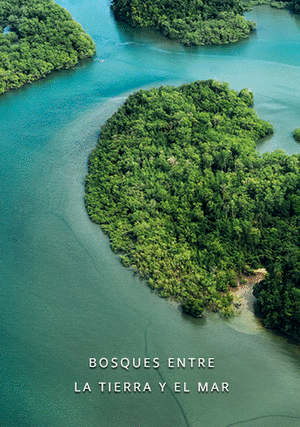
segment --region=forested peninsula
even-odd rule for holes
[[[0,94],[10,89],[15,89],[47,75],[53,71],[72,67],[76,65],[79,60],[92,56],[95,52],[95,44],[78,23],[74,21],[70,14],[63,8],[50,0],[5,0],[0,2]]]
[[[248,36],[250,32],[256,28],[256,24],[252,21],[248,21],[242,16],[244,9],[239,0],[229,0],[227,1],[215,0],[112,0],[112,10],[117,21],[124,21],[135,27],[149,27],[159,30],[165,36],[171,39],[178,40],[185,45],[211,45],[224,44],[237,41]]]
[[[286,156],[282,150],[260,155],[255,151],[255,141],[273,131],[271,124],[260,119],[252,108],[253,94],[246,89],[237,92],[229,89],[228,84],[209,80],[196,82],[178,87],[164,87],[139,91],[129,97],[125,103],[103,126],[97,146],[90,156],[86,187],[85,203],[92,221],[99,224],[109,236],[113,250],[120,254],[124,266],[130,266],[148,281],[150,287],[156,290],[164,297],[173,297],[180,302],[184,311],[199,317],[205,308],[222,311],[225,316],[230,315],[233,309],[233,299],[228,287],[235,286],[237,276],[251,273],[252,268],[265,267],[269,273],[264,281],[255,286],[255,291],[261,312],[266,319],[266,325],[300,336],[300,174],[299,155]]]

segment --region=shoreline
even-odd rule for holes
[[[230,287],[230,291],[233,296],[241,300],[234,305],[239,309],[243,308],[254,313],[254,303],[256,298],[253,294],[253,286],[257,283],[261,282],[265,277],[268,271],[264,268],[259,268],[253,271],[255,274],[250,276],[246,276],[242,273],[242,278],[247,282],[242,284],[238,279],[236,288]]]
[[[268,271],[264,268],[260,268],[253,271],[256,274],[250,276],[242,275],[240,276],[247,282],[242,284],[237,279],[237,287],[230,287],[230,291],[233,296],[239,299],[239,302],[234,303],[237,309],[244,309],[253,313],[254,313],[254,306],[255,298],[253,294],[253,288],[255,284],[261,282],[264,278]]]
[[[254,306],[255,300],[253,293],[253,285],[263,280],[267,272],[264,268],[255,270],[255,275],[249,276],[242,275],[242,278],[248,282],[242,284],[237,279],[237,287],[230,287],[230,292],[235,298],[233,304],[235,307],[235,311],[233,316],[231,319],[227,319],[228,326],[239,332],[253,335],[260,333],[266,333],[266,329],[259,318],[255,314]]]

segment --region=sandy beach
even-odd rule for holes
[[[242,275],[242,276],[246,283],[242,284],[237,280],[237,288],[230,288],[231,293],[237,298],[239,298],[240,308],[249,310],[254,313],[254,304],[255,298],[253,294],[253,287],[255,283],[261,282],[264,278],[267,272],[265,268],[261,268],[254,271],[255,275],[248,276]]]
[[[253,294],[253,287],[255,283],[258,283],[263,280],[267,272],[265,268],[254,270],[255,274],[250,276],[242,275],[242,278],[247,282],[242,285],[238,279],[236,288],[230,288],[231,293],[235,298],[234,304],[236,308],[236,316],[229,321],[230,326],[237,330],[241,332],[253,334],[260,332],[264,332],[264,329],[259,319],[255,316],[254,311],[254,306],[255,298]]]

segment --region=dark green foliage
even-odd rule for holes
[[[300,0],[293,0],[289,5],[289,9],[292,13],[299,14],[300,14]]]
[[[63,8],[50,0],[5,0],[0,2],[0,94],[10,89],[14,89],[45,76],[55,70],[72,67],[77,64],[78,60],[92,56],[95,52],[95,46],[91,38],[87,35],[79,24],[73,20],[70,14]],[[9,27],[10,33],[3,34],[3,29]]]
[[[182,308],[184,312],[190,314],[195,317],[202,317],[202,315],[204,308],[204,302],[199,299],[191,297],[186,297],[182,303]]]
[[[257,298],[258,307],[263,317],[265,318],[264,323],[266,327],[276,328],[300,338],[300,262],[299,237],[296,243],[285,243],[278,252],[278,259],[275,264],[271,266],[269,273],[263,281],[255,285],[254,290],[254,294]]]
[[[298,142],[300,142],[300,128],[296,128],[298,129],[295,129],[293,135],[294,135],[294,139]]]
[[[239,0],[230,0],[226,1],[212,0],[143,0],[112,0],[112,9],[117,20],[125,21],[134,26],[139,27],[150,27],[158,29],[167,37],[181,41],[184,45],[224,44],[237,41],[249,35],[250,31],[256,28],[254,22],[250,21],[246,21],[242,15],[244,10]]]
[[[259,118],[252,108],[253,94],[244,89],[238,93],[229,89],[228,84],[208,80],[185,85],[178,88],[166,87],[138,92],[128,98],[125,104],[103,125],[98,145],[89,158],[89,173],[86,179],[86,206],[91,219],[102,226],[103,230],[109,234],[113,250],[121,254],[124,264],[138,270],[148,281],[149,285],[164,297],[174,296],[182,302],[184,311],[200,317],[204,306],[230,315],[232,308],[232,298],[228,290],[245,267],[250,270],[259,262],[269,263],[273,258],[279,242],[286,234],[286,229],[276,229],[283,215],[289,218],[292,201],[287,199],[285,179],[289,181],[289,192],[295,184],[296,175],[291,178],[291,167],[299,168],[298,159],[289,158],[281,152],[266,155],[262,158],[255,153],[255,141],[272,131],[272,126]]]

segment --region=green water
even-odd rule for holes
[[[1,388],[0,425],[7,427],[65,427],[89,426],[159,427],[300,426],[300,353],[297,345],[262,328],[253,317],[222,321],[218,315],[210,314],[199,320],[182,315],[175,304],[159,298],[128,269],[123,268],[110,249],[107,237],[88,219],[83,202],[87,158],[96,143],[100,127],[124,100],[128,93],[142,87],[212,78],[229,82],[232,88],[250,87],[255,95],[255,107],[260,116],[274,124],[275,135],[257,145],[261,152],[281,148],[290,154],[300,152],[300,146],[292,138],[293,129],[300,126],[300,18],[263,6],[246,15],[258,22],[259,30],[246,40],[228,47],[184,48],[153,33],[116,25],[111,16],[107,1],[60,1],[82,25],[97,43],[97,57],[80,65],[76,70],[62,72],[0,97],[1,182],[2,186],[0,231],[1,237]],[[121,369],[88,369],[89,357],[102,358],[159,357],[160,368]],[[99,381],[150,383],[151,393],[100,393]],[[215,369],[168,369],[166,360],[171,357],[215,358]],[[197,393],[197,382],[229,382],[230,392]],[[191,393],[174,393],[174,382],[184,382]],[[75,393],[74,382],[81,390],[88,381],[92,392]],[[158,382],[167,383],[164,393],[159,392]]]

